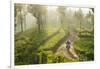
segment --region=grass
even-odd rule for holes
[[[91,38],[82,38],[79,40],[74,42],[74,47],[78,54],[80,59],[80,61],[90,61],[94,60],[94,41],[93,37]]]
[[[62,37],[63,39],[64,34],[65,35],[63,31],[61,30],[60,29],[60,33],[53,37],[51,38],[53,39],[48,40],[45,44],[40,46],[39,50],[48,49],[52,48]]]
[[[45,39],[47,38],[58,30],[59,29],[54,28],[50,29],[49,27],[47,33],[46,31],[42,33],[38,34],[39,33],[34,33],[31,28],[29,31],[24,31],[26,32],[19,33],[15,35],[15,64],[18,65],[33,64],[42,63],[46,63],[46,62],[50,63],[49,58],[48,61],[44,61],[44,59],[46,58],[41,59],[39,58],[42,57],[43,55],[42,56],[41,55],[41,53],[43,54],[43,52],[44,51],[40,52],[39,51],[38,49],[38,52],[35,52],[35,50],[39,48],[40,49],[42,50],[44,49],[48,49],[52,47],[56,42],[57,44],[57,40],[58,41],[63,37],[64,33],[63,31],[60,31],[60,33],[56,35],[49,39],[46,43],[42,45],[41,42]],[[37,60],[34,59],[37,57]],[[48,53],[49,52],[45,53],[48,54]],[[47,57],[46,56],[46,55],[43,56]],[[43,61],[41,61],[42,59]],[[30,59],[32,60],[29,60]]]
[[[48,27],[45,31],[46,32],[41,32],[40,34],[36,33],[38,32],[32,31],[34,29],[31,29],[27,31],[20,33],[16,34],[15,37],[15,65],[21,65],[34,64],[38,64],[53,63],[71,62],[80,61],[87,61],[92,60],[94,59],[93,55],[94,57],[94,47],[93,42],[94,44],[93,37],[87,37],[89,38],[85,37],[87,38],[83,37],[80,37],[80,40],[76,40],[74,43],[74,47],[76,51],[79,56],[79,60],[76,59],[76,60],[67,59],[63,54],[55,55],[52,51],[51,49],[55,46],[56,43],[64,37],[65,33],[61,28],[59,31],[59,33],[58,33],[52,37],[51,37],[46,41],[44,42],[46,43],[42,43],[43,40],[47,38],[54,33],[58,31],[58,28],[52,28]],[[63,48],[63,44],[59,47]],[[87,36],[88,35],[82,34],[83,35]]]

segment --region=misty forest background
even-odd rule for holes
[[[25,4],[14,4],[14,34],[15,40],[14,38],[15,44],[15,65],[19,65],[36,64],[41,64],[54,63],[73,62],[86,61],[90,61],[94,60],[94,9],[92,8],[81,8],[62,6],[45,6],[41,5]],[[73,45],[74,53],[76,53],[78,57],[77,58],[73,57],[73,56],[74,55],[69,52],[66,53],[65,49],[66,49],[65,45],[66,46],[65,42],[69,39],[72,41]],[[69,57],[68,55],[69,53]]]

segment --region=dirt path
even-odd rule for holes
[[[63,54],[66,58],[73,59],[78,59],[79,58],[74,49],[73,44],[74,40],[79,39],[76,32],[72,31],[71,33],[70,31],[70,36],[66,39],[69,40],[67,39],[71,40],[72,44],[71,48],[69,50],[64,46],[66,46],[66,42],[65,42],[57,49],[56,54],[56,55]]]
[[[79,58],[75,51],[73,47],[72,47],[68,50],[65,46],[65,44],[64,44],[57,50],[56,55],[63,54],[66,58],[73,59],[78,59]]]
[[[66,41],[67,36],[65,36],[57,42],[52,48],[51,50],[52,50],[54,54],[58,49],[64,42],[65,41]]]

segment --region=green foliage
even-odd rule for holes
[[[91,37],[87,38],[82,38],[74,43],[74,47],[78,54],[80,59],[80,61],[87,61],[94,60],[94,43],[93,38],[89,38]]]
[[[41,45],[39,49],[49,49],[53,47],[62,37],[63,39],[64,33],[61,29],[60,33],[59,33],[55,36],[51,38],[53,39],[48,40],[48,42],[44,43],[46,44]]]
[[[92,14],[90,10],[89,13],[85,15],[81,8],[78,9],[80,10],[74,11],[66,7],[60,6],[54,11],[46,7],[47,6],[33,5],[32,4],[26,5],[27,11],[30,15],[34,17],[34,20],[32,21],[36,20],[36,24],[33,25],[35,25],[34,28],[29,28],[27,31],[27,28],[24,32],[24,23],[26,26],[24,19],[22,19],[22,12],[24,9],[25,4],[15,4],[14,7],[15,5],[14,11],[15,11],[14,15],[18,17],[20,21],[17,22],[20,24],[16,24],[16,27],[19,26],[18,28],[21,28],[22,31],[19,32],[14,35],[15,37],[14,41],[15,41],[15,61],[15,65],[20,65],[35,64],[39,64],[56,63],[74,62],[83,61],[89,61],[94,60],[94,30],[92,29],[90,29],[90,27],[93,28],[92,24],[91,26],[90,24],[94,22],[93,18],[94,18],[93,12]],[[61,53],[59,54],[55,54],[58,53],[58,49],[61,48],[65,50],[65,43],[67,39],[71,39],[76,52],[79,57],[79,58],[70,57],[70,58],[65,57],[65,55]],[[87,19],[87,18],[89,19],[91,18],[92,20],[88,22]],[[54,17],[52,16],[51,15],[53,11],[54,15],[55,13]],[[47,18],[46,16],[50,17],[49,16],[50,14],[51,18],[52,19]],[[20,12],[19,16],[18,16],[17,12]],[[46,20],[47,21],[48,19],[48,24],[47,24]],[[51,13],[50,10],[52,11]],[[15,21],[16,23],[16,18]],[[82,25],[85,24],[84,26]],[[15,31],[16,33],[16,30]],[[78,34],[79,33],[81,34]]]

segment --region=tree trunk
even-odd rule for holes
[[[38,15],[37,19],[38,29],[38,33],[40,33],[41,29],[41,24],[40,26],[41,22],[41,19]]]
[[[20,20],[21,28],[21,32],[23,32],[23,19],[21,14],[21,10],[20,12]]]
[[[81,34],[81,20],[80,22],[80,36]]]

